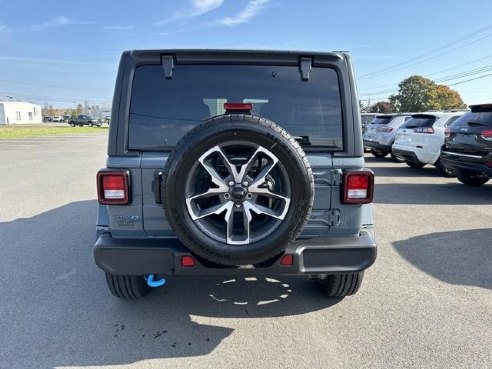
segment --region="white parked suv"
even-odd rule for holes
[[[364,142],[364,147],[370,150],[373,156],[378,158],[382,158],[390,154],[393,161],[398,162],[403,162],[403,159],[392,154],[392,146],[395,140],[397,130],[406,122],[411,118],[412,113],[403,113],[405,114],[379,115],[375,117],[368,126],[363,138]]]
[[[421,168],[427,164],[434,165],[440,174],[444,176],[454,176],[453,171],[443,166],[440,159],[441,151],[445,138],[445,128],[452,124],[458,117],[464,114],[464,112],[424,112],[426,113],[413,114],[409,120],[397,131],[396,138],[392,148],[393,155],[403,158],[406,164],[413,168]]]
[[[64,118],[61,116],[55,116],[52,118],[52,122],[64,122]]]

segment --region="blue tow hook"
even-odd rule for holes
[[[154,275],[152,274],[150,274],[145,278],[149,287],[155,288],[163,286],[166,282],[166,280],[165,278],[157,279],[159,280],[154,280]]]

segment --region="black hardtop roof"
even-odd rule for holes
[[[296,51],[268,50],[251,50],[229,49],[155,49],[151,50],[131,50],[123,53],[123,57],[128,56],[136,62],[144,62],[157,63],[163,56],[172,56],[176,64],[206,64],[210,63],[215,64],[225,63],[240,64],[267,64],[292,65],[300,63],[304,58],[312,59],[312,63],[329,64],[336,64],[350,59],[349,55],[343,52]]]
[[[470,105],[469,107],[473,113],[478,112],[492,112],[492,103],[487,103],[489,104],[480,104]]]
[[[278,50],[256,49],[147,49],[126,50],[126,52],[137,54],[153,54],[157,53],[162,54],[248,54],[265,55],[272,54],[277,56],[282,55],[290,56],[295,55],[302,57],[303,56],[330,56],[338,59],[342,59],[349,52],[345,51],[334,51],[330,52],[314,51],[290,50]]]

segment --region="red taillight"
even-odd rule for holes
[[[434,129],[431,127],[424,127],[422,128],[415,128],[414,131],[416,133],[421,133],[432,134],[434,133]]]
[[[280,265],[285,266],[292,266],[294,261],[293,257],[294,256],[290,254],[287,254],[283,255],[280,261]]]
[[[374,175],[372,171],[364,169],[365,170],[351,171],[345,171],[343,181],[342,202],[346,204],[364,204],[372,202],[373,198],[374,182]]]
[[[378,128],[377,131],[383,133],[389,133],[393,131],[393,128],[391,127],[380,127],[382,128]]]
[[[492,130],[490,129],[486,129],[488,130],[483,130],[480,134],[481,138],[484,140],[488,141],[492,141]]]
[[[226,110],[245,111],[251,111],[252,109],[252,103],[224,103],[224,107]]]
[[[449,127],[445,128],[445,132],[444,130],[445,136],[447,138],[449,138],[451,134],[451,129]]]
[[[129,170],[103,170],[97,173],[97,186],[99,203],[109,205],[124,205],[129,203]]]
[[[181,257],[181,266],[184,267],[191,267],[195,266],[195,261],[193,257],[188,255],[185,255]]]

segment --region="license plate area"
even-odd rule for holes
[[[411,141],[411,140],[410,136],[404,133],[400,133],[398,136],[398,141],[400,142],[404,142],[406,143]]]
[[[453,142],[455,143],[466,144],[470,144],[472,145],[477,143],[477,138],[475,134],[464,134],[458,133],[460,134],[456,134],[453,138]]]

